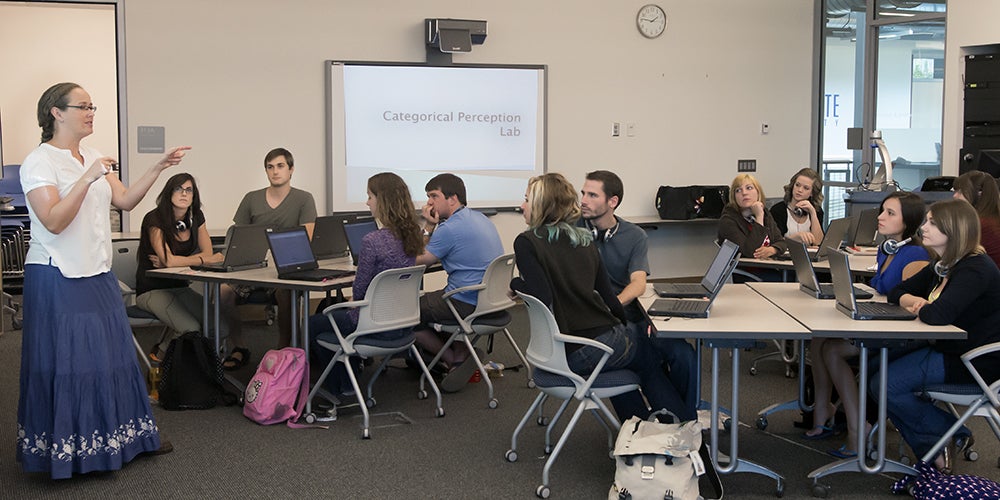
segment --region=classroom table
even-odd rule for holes
[[[781,271],[787,275],[788,272],[794,272],[794,263],[790,260],[741,258],[738,266],[740,269],[753,268],[758,268],[773,269]],[[851,272],[855,276],[861,276],[870,277],[875,275],[876,255],[868,254],[853,254],[849,256],[849,264]],[[812,263],[814,270],[818,273],[828,273],[830,268],[829,261],[824,258],[820,260]],[[784,281],[793,281],[790,279],[784,279]]]
[[[858,433],[857,447],[858,453],[857,457],[840,460],[814,470],[807,477],[813,481],[814,496],[826,496],[828,487],[818,482],[821,477],[842,472],[862,472],[872,474],[883,472],[896,472],[916,475],[915,469],[885,458],[885,437],[887,370],[887,351],[890,346],[909,340],[923,340],[965,337],[966,332],[954,326],[931,326],[917,320],[901,321],[873,320],[861,321],[852,319],[837,309],[835,301],[818,300],[799,291],[797,283],[748,283],[749,287],[807,328],[814,337],[854,339],[860,349],[860,367],[868,367],[868,348],[880,348],[878,413],[877,438],[875,464],[869,465],[867,461],[866,433]],[[867,370],[861,369],[859,377],[859,402],[858,416],[859,422],[864,421],[866,417],[868,375]]]
[[[308,281],[279,279],[275,267],[269,266],[248,270],[229,272],[195,271],[188,267],[178,267],[148,270],[147,273],[166,278],[181,279],[203,283],[203,327],[205,332],[210,331],[210,325],[214,327],[215,348],[218,353],[221,347],[220,328],[220,305],[218,300],[213,301],[213,307],[209,308],[209,296],[218,297],[222,283],[268,288],[286,289],[291,291],[292,331],[292,347],[297,346],[297,340],[301,337],[304,350],[308,360],[309,353],[308,310],[306,312],[306,321],[301,321],[302,335],[298,335],[300,321],[299,314],[300,299],[308,307],[308,297],[310,292],[329,292],[353,285],[354,275],[325,281]],[[349,256],[333,259],[319,261],[320,268],[327,269],[355,270]],[[230,378],[226,378],[238,388],[242,388],[242,384]],[[311,403],[307,402],[306,414],[311,412]]]
[[[809,331],[762,296],[742,284],[725,284],[713,304],[708,318],[699,319],[651,317],[658,336],[676,338],[696,338],[702,340],[712,351],[712,373],[710,438],[712,457],[719,472],[723,474],[741,472],[761,474],[777,480],[776,494],[782,496],[784,489],[784,477],[761,465],[739,458],[738,454],[739,410],[739,349],[753,345],[760,337],[800,340],[809,339]],[[719,365],[719,352],[723,348],[732,350],[732,424],[730,428],[730,459],[727,465],[721,466],[718,461]],[[657,297],[649,286],[639,302],[647,309]],[[753,317],[767,317],[767,322],[753,321]]]

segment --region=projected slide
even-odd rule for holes
[[[396,172],[406,180],[419,206],[425,201],[423,185],[438,172],[453,172],[467,183],[469,204],[473,206],[518,206],[522,198],[527,178],[544,172],[545,72],[543,67],[489,67],[473,66],[434,67],[419,65],[389,65],[330,62],[331,209],[335,211],[361,209],[366,198],[365,182],[371,174],[386,171]]]

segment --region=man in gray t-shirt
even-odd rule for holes
[[[623,198],[623,183],[617,175],[608,171],[598,170],[588,174],[581,190],[582,224],[593,232],[595,242],[611,281],[625,310],[628,327],[648,334],[651,327],[637,299],[646,292],[646,279],[649,273],[647,234],[638,226],[616,216],[614,212]],[[654,335],[650,337],[652,346],[661,354],[664,363],[669,369],[669,378],[684,401],[690,418],[696,411],[697,378],[694,348],[683,339],[658,338]],[[635,392],[612,398],[616,411],[623,420],[634,414],[642,414],[640,410],[646,408],[641,398]]]
[[[305,227],[311,239],[317,213],[312,193],[292,187],[290,183],[294,167],[294,160],[291,153],[283,148],[277,148],[270,151],[265,157],[264,166],[270,185],[265,188],[247,193],[241,202],[233,218],[234,224],[263,224],[270,228],[279,230],[292,228],[300,225]],[[279,348],[291,345],[291,293],[287,290],[274,290],[278,308]]]

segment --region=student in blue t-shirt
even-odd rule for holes
[[[466,189],[463,181],[453,174],[443,173],[432,178],[425,187],[429,202],[422,208],[422,216],[425,222],[424,233],[428,240],[424,253],[417,257],[416,264],[429,266],[440,261],[447,274],[447,285],[444,289],[426,293],[420,298],[421,324],[415,330],[418,345],[433,354],[438,354],[448,337],[431,329],[430,324],[455,318],[442,295],[451,290],[480,283],[489,264],[503,253],[503,247],[496,226],[481,213],[466,207]],[[448,372],[439,386],[444,390],[452,392],[462,389],[476,368],[475,363],[464,363],[470,353],[463,342],[455,342],[442,355],[441,360]],[[476,292],[464,292],[453,296],[453,304],[460,315],[466,316],[475,310],[477,299]]]

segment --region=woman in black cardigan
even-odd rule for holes
[[[824,215],[822,204],[824,197],[822,193],[823,184],[815,170],[807,167],[797,172],[784,187],[784,199],[771,207],[770,212],[780,232],[785,238],[803,242],[808,246],[818,246],[824,237],[823,225]]]
[[[976,210],[962,199],[935,202],[931,207],[921,228],[924,245],[932,254],[932,263],[893,289],[888,296],[889,303],[897,303],[918,315],[922,322],[932,325],[953,325],[968,332],[967,339],[943,339],[891,362],[888,368],[889,381],[887,399],[889,417],[918,457],[923,456],[956,421],[955,417],[919,395],[925,386],[943,383],[975,383],[959,357],[964,353],[980,346],[1000,341],[1000,272],[981,247],[979,219]],[[993,353],[976,358],[974,366],[989,384],[1000,377],[1000,353]],[[972,445],[971,432],[964,427],[955,434],[955,442],[965,449]],[[951,454],[947,451],[935,459],[934,465],[943,470],[950,470]],[[878,394],[878,376],[873,376],[869,390],[875,398]]]

